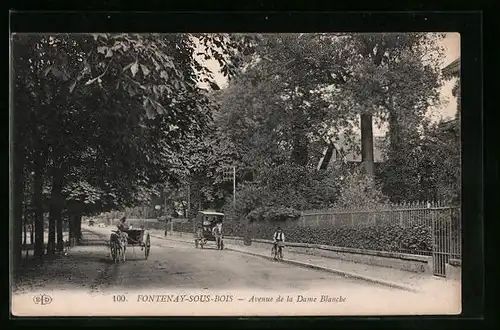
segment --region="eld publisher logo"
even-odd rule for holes
[[[52,301],[52,297],[48,295],[44,294],[40,294],[40,295],[35,296],[34,295],[33,300],[35,304],[43,305],[47,305],[51,303]]]

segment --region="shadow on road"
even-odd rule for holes
[[[31,259],[26,261],[16,274],[13,274],[13,291],[30,291],[36,288],[57,289],[63,288],[68,289],[87,288],[93,285],[95,279],[100,277],[103,272],[105,273],[113,264],[103,240],[92,240],[85,240],[85,244],[74,247],[69,250],[67,254],[59,254],[51,257],[46,256],[43,260]]]

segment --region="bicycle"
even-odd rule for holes
[[[274,244],[272,248],[271,253],[274,259],[275,260],[282,261],[283,259],[283,249],[284,245],[282,242],[278,242]]]

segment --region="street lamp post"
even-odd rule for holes
[[[236,175],[235,166],[233,166],[233,205],[235,208],[236,200]]]
[[[164,190],[164,212],[163,212],[165,215],[166,217],[167,203],[166,193]]]
[[[187,211],[186,218],[189,218],[190,214],[191,202],[191,195],[190,186],[190,182],[188,182],[187,187]]]
[[[232,166],[232,168],[226,168],[223,173],[223,180],[226,181],[231,181],[232,179],[233,185],[233,206],[235,206],[236,202],[236,166]]]

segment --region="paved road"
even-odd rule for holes
[[[50,305],[56,315],[86,315],[100,313],[104,315],[187,315],[185,311],[193,311],[194,315],[246,315],[254,312],[260,315],[274,315],[291,313],[290,308],[306,315],[334,314],[338,315],[439,314],[443,306],[449,309],[450,300],[444,301],[435,295],[425,296],[369,283],[316,270],[299,267],[233,251],[210,249],[195,249],[194,244],[153,237],[150,257],[146,260],[140,247],[128,247],[126,263],[112,264],[105,240],[110,232],[110,228],[84,227],[86,244],[70,250],[67,255],[28,269],[15,279],[13,291],[17,306],[31,306],[34,292],[48,293],[58,301]],[[237,303],[221,309],[208,310],[190,307],[182,304],[171,305],[167,311],[162,304],[137,305],[139,296],[175,294],[232,294]],[[258,297],[280,296],[293,298],[293,303],[248,305],[254,295]],[[128,304],[114,304],[110,295],[126,294]],[[321,300],[323,296],[347,298],[347,304]],[[76,307],[82,298],[102,297],[82,307]],[[316,297],[317,301],[311,304],[301,301],[306,297]],[[52,315],[47,308],[39,308],[40,315]],[[450,302],[456,305],[460,303],[458,298]],[[451,306],[455,312],[459,306]]]
[[[139,247],[127,248],[127,262],[116,265],[108,265],[106,273],[101,276],[102,280],[99,285],[99,289],[114,288],[159,288],[188,288],[219,289],[244,288],[262,290],[315,290],[334,289],[364,290],[368,289],[386,292],[390,289],[365,283],[315,270],[307,269],[271,261],[266,259],[225,250],[221,251],[209,248],[201,249],[195,249],[194,245],[181,242],[151,237],[152,248],[149,258],[145,260],[143,251]],[[86,252],[87,258],[106,259],[109,253],[105,246],[97,246]],[[101,228],[93,227],[84,229],[89,237],[89,230],[106,238],[110,231],[110,228]]]

